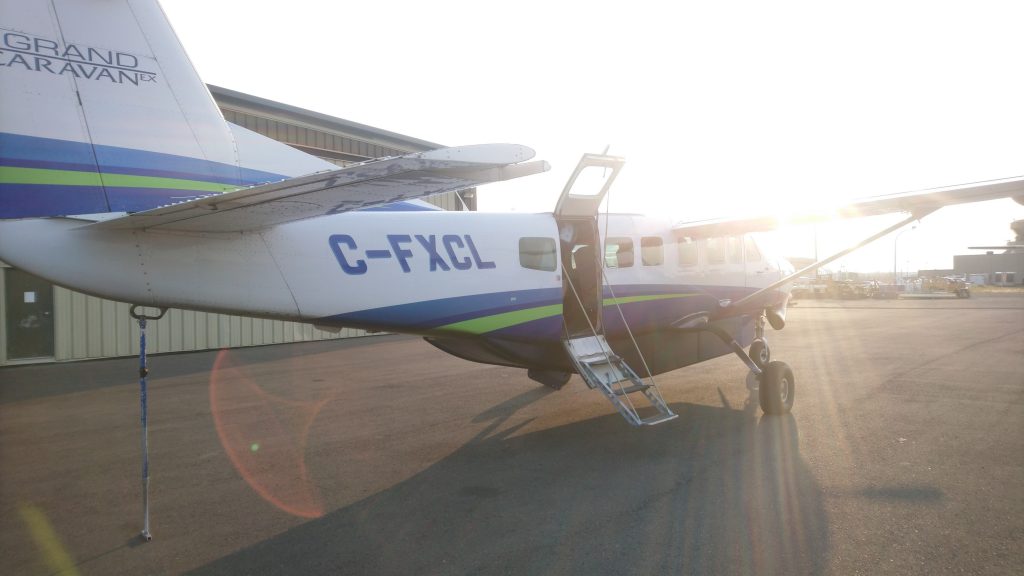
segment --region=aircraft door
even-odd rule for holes
[[[6,337],[7,342],[6,351],[8,360],[38,358],[52,358],[54,354],[53,285],[45,280],[18,269],[9,268],[0,270],[5,273]]]
[[[742,239],[746,281],[746,286],[759,288],[767,286],[779,278],[778,269],[761,249],[750,235],[744,235]]]
[[[563,316],[569,336],[589,335],[593,333],[601,333],[602,290],[600,250],[595,217],[559,220],[563,281]]]
[[[624,163],[624,159],[607,155],[585,154],[577,166],[563,190],[555,209],[555,216],[559,227],[563,280],[563,316],[569,336],[602,332],[601,319],[603,286],[601,268],[605,251],[598,233],[597,216],[599,207]]]
[[[584,154],[564,188],[556,206],[555,215],[560,221],[564,218],[596,218],[599,206],[625,162],[623,158],[611,156],[591,154]]]
[[[705,247],[706,283],[712,285],[726,287],[742,287],[746,285],[743,253],[742,238],[737,236],[718,236],[705,239]]]

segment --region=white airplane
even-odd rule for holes
[[[527,147],[505,144],[458,147],[378,160],[340,168],[225,121],[191,64],[156,0],[22,2],[1,0],[0,15],[0,259],[53,282],[86,293],[149,307],[172,307],[302,321],[325,327],[352,327],[417,334],[441,350],[471,361],[525,368],[531,378],[557,390],[577,372],[589,386],[602,392],[632,425],[653,425],[675,418],[649,377],[733,352],[758,376],[760,405],[767,414],[788,413],[795,398],[794,375],[786,364],[771,359],[764,327],[784,328],[791,280],[944,205],[1012,196],[1024,204],[1024,177],[857,201],[840,212],[845,216],[907,211],[907,219],[836,255],[798,272],[748,234],[778,224],[768,217],[681,223],[629,214],[598,214],[599,206],[623,165],[621,157],[585,154],[550,214],[500,214],[434,211],[418,198],[547,171]],[[641,394],[653,409],[637,411]]]

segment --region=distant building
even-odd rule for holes
[[[1003,286],[1018,285],[1024,285],[1024,220],[1019,220],[1011,223],[1011,228],[1016,234],[1016,239],[1003,247],[977,247],[988,251],[984,254],[960,255],[954,256],[954,268],[957,275],[967,276],[974,281],[984,279],[986,284]]]
[[[917,276],[923,278],[941,278],[954,275],[956,274],[954,269],[923,269],[918,271]]]
[[[0,365],[22,363],[75,360],[138,354],[138,327],[128,314],[129,305],[87,295],[53,285],[47,281],[0,262]],[[382,157],[436,149],[441,145],[215,86],[209,86],[211,93],[227,120],[341,166]],[[171,309],[147,331],[147,349],[151,353],[185,351],[362,336],[363,331],[348,328],[335,333],[320,330],[309,324]],[[448,210],[475,210],[475,189],[437,195],[426,200]]]
[[[974,255],[954,255],[954,270],[956,275],[971,277],[975,281],[980,277],[985,278],[985,284],[994,285],[1024,285],[1024,250],[1008,250],[1002,253],[997,253],[990,251],[984,254]]]

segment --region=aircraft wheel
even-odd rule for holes
[[[761,377],[759,388],[759,394],[760,406],[765,414],[776,415],[790,413],[795,397],[795,382],[791,368],[786,363],[779,361],[771,361],[767,366]]]
[[[770,361],[770,349],[766,341],[759,339],[755,339],[751,344],[748,353],[750,357],[758,367],[764,370]]]

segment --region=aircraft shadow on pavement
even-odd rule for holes
[[[800,456],[797,425],[793,416],[757,418],[749,411],[693,404],[673,404],[680,418],[672,424],[632,430],[615,414],[517,436],[508,430],[495,431],[513,412],[544,395],[543,391],[530,391],[485,411],[474,420],[495,422],[466,445],[424,471],[384,491],[198,568],[193,574],[263,573],[406,574],[508,573],[513,574],[660,574],[822,574],[829,545],[828,523],[820,488]]]

